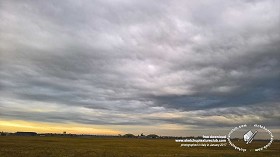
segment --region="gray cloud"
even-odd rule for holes
[[[201,126],[234,125],[217,120],[211,124],[206,121],[208,117],[219,115],[222,119],[231,116],[238,116],[243,120],[236,123],[242,123],[249,119],[243,118],[240,114],[259,117],[258,122],[264,122],[275,126],[279,117],[279,110],[275,110],[279,105],[280,85],[280,55],[279,51],[280,35],[279,28],[280,22],[279,1],[272,1],[176,1],[121,1],[66,1],[4,1],[0,2],[0,109],[0,118],[63,122],[68,121],[90,124],[140,125],[163,124],[181,124]],[[32,104],[45,103],[39,107],[48,110],[49,105],[54,104],[57,109],[68,108],[75,108],[71,111],[65,110],[61,112],[39,112],[32,110]],[[189,121],[184,121],[185,116],[174,118],[148,117],[154,114],[181,113],[193,113]],[[83,108],[91,110],[92,114],[83,117]],[[257,108],[260,112],[252,113],[249,108]],[[103,113],[97,117],[94,112]],[[199,114],[210,110],[209,114]]]

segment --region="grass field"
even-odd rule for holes
[[[260,152],[240,152],[228,145],[224,147],[180,147],[181,143],[177,143],[172,139],[153,139],[107,138],[102,138],[98,137],[92,138],[60,137],[27,137],[5,136],[0,137],[0,157],[76,157],[74,156],[83,157],[133,157],[172,157],[176,156],[180,157],[197,156],[213,157],[223,156],[227,157],[246,156],[263,157],[261,156],[279,157],[280,153],[280,142],[273,142],[269,148]],[[257,145],[264,145],[267,143],[259,141],[254,143]]]

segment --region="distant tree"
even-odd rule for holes
[[[131,134],[126,134],[122,136],[124,137],[131,138],[135,137],[135,135]]]
[[[150,134],[145,137],[149,138],[159,138],[159,136],[155,134]]]

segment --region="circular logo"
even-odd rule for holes
[[[264,126],[256,124],[252,126],[249,126],[245,124],[234,128],[230,131],[227,138],[230,145],[236,149],[240,151],[244,152],[248,150],[260,151],[264,149],[266,149],[272,144],[273,140],[273,136],[270,130],[269,130]],[[247,146],[251,145],[252,142],[257,134],[262,134],[262,135],[266,134],[266,136],[270,139],[268,143],[260,148],[258,145],[254,148],[254,145],[252,150],[244,147]],[[240,138],[234,138],[232,136],[235,132],[243,133],[243,140],[240,141]],[[238,141],[239,145],[235,144],[234,143],[232,139],[235,139],[235,141]],[[240,137],[240,135],[238,136]],[[239,146],[240,145],[242,146]]]

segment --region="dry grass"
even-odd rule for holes
[[[171,157],[178,156],[176,157],[199,156],[224,156],[228,157],[243,156],[255,156],[253,157],[272,156],[279,157],[280,151],[280,142],[273,142],[269,149],[259,152],[239,152],[229,145],[225,147],[194,147],[190,148],[184,147],[180,147],[180,143],[176,143],[173,139],[139,139],[117,138],[86,138],[64,137],[20,137],[7,136],[3,137],[0,137],[0,157],[77,157],[75,156],[82,157],[131,157]],[[255,142],[256,145],[265,145],[265,142]]]

